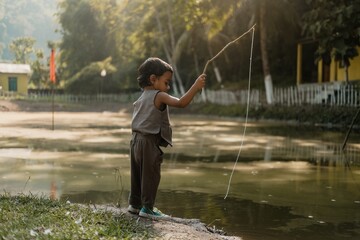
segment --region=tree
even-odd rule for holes
[[[20,63],[25,64],[30,63],[30,55],[35,51],[34,49],[35,39],[34,39],[30,37],[22,37],[14,39],[10,44],[9,47],[15,56],[15,58],[14,62],[16,63]]]
[[[133,13],[131,19],[125,18],[128,22],[138,21],[138,25],[126,24],[131,27],[129,42],[133,49],[138,49],[133,51],[135,55],[139,56],[142,60],[149,56],[157,56],[163,58],[173,66],[174,70],[174,77],[173,90],[176,95],[182,94],[185,92],[182,77],[177,66],[179,60],[178,55],[181,51],[182,42],[187,39],[187,35],[184,22],[181,19],[179,13],[183,8],[185,1],[178,1],[155,0],[151,1],[131,1],[131,4],[127,4],[127,12]],[[158,9],[162,9],[162,11],[158,11]]]
[[[224,31],[230,18],[234,15],[235,9],[240,7],[241,5],[239,1],[216,1],[209,0],[205,1],[193,1],[192,3],[188,3],[186,10],[186,27],[190,33],[191,38],[190,41],[190,52],[193,56],[196,68],[197,74],[204,72],[205,63],[216,55],[226,44],[232,40],[228,32]],[[225,70],[221,71],[223,69],[220,66],[224,67],[223,61],[218,61],[222,64],[217,64],[217,60],[213,60],[211,64],[213,70],[213,74],[209,71],[205,73],[216,78],[218,84],[222,84],[222,73],[226,72]],[[224,52],[225,60],[228,53]],[[203,93],[204,100],[206,100],[205,96]],[[239,26],[235,25],[236,29]]]
[[[86,66],[78,72],[71,78],[66,82],[66,86],[67,91],[71,93],[84,94],[103,94],[106,88],[107,92],[113,93],[117,88],[116,83],[111,78],[107,77],[117,70],[116,67],[111,64],[112,59],[109,57],[102,61],[93,62]]]
[[[58,14],[60,23],[62,27],[61,33],[63,37],[60,47],[61,52],[60,59],[63,65],[63,77],[68,80],[85,67],[94,62],[101,61],[112,55],[114,51],[115,47],[109,36],[109,28],[112,26],[106,24],[106,17],[108,14],[104,11],[116,5],[116,1],[112,0],[97,1],[77,0],[65,0],[59,3],[60,11]]]
[[[213,0],[202,0],[176,1],[154,0],[152,1],[131,1],[132,4],[128,4],[128,12],[133,13],[132,20],[139,20],[139,23],[130,35],[132,46],[140,50],[137,55],[145,57],[154,55],[162,57],[170,63],[175,68],[175,80],[173,86],[175,94],[183,94],[187,82],[182,79],[192,79],[195,74],[200,74],[202,70],[199,66],[203,64],[211,57],[214,46],[218,41],[218,35],[224,26],[231,12],[231,7],[235,1],[227,1],[226,3]],[[140,19],[135,19],[138,14]]]
[[[297,1],[277,0],[255,0],[246,2],[249,4],[250,12],[254,13],[251,17],[250,24],[258,23],[257,27],[259,30],[259,41],[263,75],[264,75],[264,79],[267,103],[272,105],[273,99],[273,83],[271,71],[271,66],[274,66],[278,61],[275,57],[276,52],[278,52],[286,46],[295,49],[290,43],[294,43],[299,31],[299,18],[296,9]],[[282,52],[281,55],[290,54]],[[284,71],[283,67],[280,71]],[[282,64],[286,64],[284,61]]]
[[[37,88],[39,89],[47,86],[49,77],[49,72],[48,68],[44,62],[44,54],[42,50],[37,50],[36,53],[36,60],[31,63],[32,74],[30,80],[30,84],[32,84]]]
[[[65,79],[69,80],[80,71],[94,63],[101,61],[110,56],[113,64],[118,70],[111,75],[121,88],[137,88],[136,77],[136,70],[144,59],[151,56],[157,56],[169,62],[175,69],[173,89],[175,93],[180,94],[191,84],[196,76],[201,73],[206,62],[225,46],[229,42],[248,29],[248,23],[252,17],[259,27],[259,14],[260,0],[248,1],[231,0],[227,1],[209,0],[190,0],[186,1],[166,0],[126,0],[122,1],[110,0],[62,0],[59,5],[60,10],[58,14],[62,30],[63,39],[60,45],[60,71]],[[281,55],[291,55],[287,49],[295,49],[284,36],[291,35],[288,18],[282,16],[292,14],[288,5],[279,3],[288,2],[284,0],[266,1],[267,7],[262,9],[272,8],[272,12],[266,11],[264,22],[265,29],[271,29],[262,34],[265,43],[263,52],[267,51],[269,70],[273,65],[283,67],[279,72],[289,71],[282,65],[291,63]],[[213,87],[233,81],[238,81],[247,77],[246,67],[249,63],[248,59],[249,45],[252,38],[248,37],[232,49],[228,50],[213,62],[207,72],[209,81],[206,87]],[[254,60],[255,70],[261,69],[261,59],[258,53]],[[259,43],[253,51],[259,51]],[[210,81],[216,77],[217,81]]]
[[[267,103],[272,105],[273,99],[273,85],[270,70],[270,69],[267,46],[266,23],[266,1],[260,1],[259,6],[259,24],[260,40],[260,44],[262,63],[263,69],[264,79],[266,94]]]
[[[319,43],[316,53],[317,60],[322,59],[325,64],[330,64],[332,56],[336,61],[340,61],[345,68],[345,79],[348,83],[348,68],[350,65],[350,60],[359,54],[356,47],[360,46],[360,2],[355,0],[330,0],[326,1],[322,0],[307,0],[309,7],[309,11],[304,16],[303,21],[304,19],[303,31],[304,35],[311,38]]]

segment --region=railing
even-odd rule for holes
[[[277,105],[290,106],[312,105],[343,106],[356,107],[360,105],[360,89],[358,85],[335,83],[333,84],[312,84],[288,87],[289,88],[274,88],[273,95],[273,103]],[[215,103],[223,105],[238,104],[242,105],[247,104],[248,98],[248,90],[237,91],[215,90],[205,90],[207,102]],[[265,98],[265,92],[255,89],[251,89],[249,98],[251,106],[256,106],[266,104],[264,100]],[[202,98],[197,97],[197,101],[201,103]]]
[[[23,96],[15,92],[4,91],[0,90],[0,99],[15,99],[22,98]]]
[[[204,89],[203,91],[205,92],[206,96],[206,101],[210,103],[220,104],[221,105],[225,105],[238,104],[243,105],[247,104],[248,100],[248,94],[250,95],[249,98],[249,104],[253,106],[256,106],[260,104],[260,98],[261,94],[260,90],[254,89],[249,92],[246,90],[229,91],[227,90],[210,90]],[[203,102],[203,98],[199,95],[198,95],[195,100],[197,102]]]
[[[40,94],[28,94],[27,99],[33,100],[48,101],[52,100],[52,96],[53,97],[55,101],[68,102],[116,102],[127,103],[135,101],[140,95],[140,91],[136,93],[132,93],[112,94],[107,94],[87,95],[83,95],[61,94],[54,94],[54,96],[50,93]]]
[[[68,102],[85,102],[83,103],[90,102],[116,102],[127,103],[135,101],[140,95],[140,92],[131,93],[111,94],[84,95],[64,94],[57,94],[51,95],[53,94],[49,92],[37,93],[31,93],[27,95],[22,95],[15,92],[0,91],[0,99],[21,99],[37,101],[50,101],[54,98],[55,101]]]
[[[274,88],[274,102],[275,104],[291,106],[298,105],[315,105],[346,106],[355,107],[359,105],[360,97],[360,90],[358,85],[345,84],[318,84],[314,85],[303,85],[299,87],[295,86],[287,88]]]

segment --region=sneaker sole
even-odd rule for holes
[[[135,209],[135,211],[131,210],[128,210],[129,213],[138,215],[140,211],[136,211]]]
[[[154,220],[163,220],[170,219],[170,216],[165,215],[161,216],[157,216],[152,214],[148,214],[143,212],[141,212],[140,211],[139,216],[142,217]]]
[[[140,210],[132,207],[130,207],[126,210],[130,213],[135,214],[139,214],[140,212]]]

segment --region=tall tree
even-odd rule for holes
[[[192,51],[194,51],[194,59],[198,59],[198,55],[202,54],[202,64],[211,58],[230,41],[230,38],[224,29],[228,21],[235,11],[241,5],[239,1],[218,1],[208,0],[206,1],[193,1],[192,3],[188,2],[185,21],[186,23],[186,28],[191,32],[191,43]],[[212,65],[215,77],[220,84],[222,81],[221,73],[216,61],[212,61]],[[203,50],[201,45],[206,45]],[[206,49],[207,53],[203,51]],[[195,64],[199,66],[199,63]]]
[[[76,74],[94,63],[103,61],[108,56],[112,57],[112,62],[118,70],[113,73],[113,77],[121,80],[121,86],[136,87],[136,68],[146,57],[155,56],[163,58],[172,64],[176,70],[174,85],[173,89],[180,94],[201,71],[208,60],[230,41],[248,29],[249,18],[254,15],[254,23],[259,23],[259,6],[260,0],[231,0],[227,1],[209,0],[191,0],[187,1],[163,0],[125,0],[121,1],[111,0],[61,0],[60,5],[59,17],[62,28],[63,41],[60,47],[61,71],[68,80]],[[268,31],[264,34],[268,59],[269,70],[274,63],[281,67],[281,62],[278,58],[273,60],[275,54],[292,52],[280,46],[288,46],[287,39],[281,42],[289,31],[289,26],[279,21],[284,19],[282,10],[286,9],[288,14],[292,13],[286,4],[280,5],[286,0],[263,0],[267,3],[264,25]],[[240,80],[239,69],[246,69],[248,44],[240,44],[232,50],[227,51],[214,61],[208,72],[209,80],[208,87],[214,83],[213,78],[222,79],[226,82]],[[256,58],[257,69],[261,65],[260,58]],[[250,42],[250,38],[245,40]],[[254,7],[245,7],[249,5]],[[268,11],[270,7],[272,11]]]
[[[36,41],[33,38],[29,37],[22,37],[14,39],[10,44],[9,47],[15,56],[15,61],[13,62],[19,63],[26,64],[30,63],[30,58],[32,53],[34,53],[34,45]]]
[[[66,67],[64,70],[64,77],[67,78],[71,77],[84,67],[94,62],[103,60],[111,55],[114,46],[110,46],[108,39],[108,29],[104,21],[104,14],[101,10],[99,4],[103,4],[101,6],[108,4],[111,6],[115,1],[113,0],[99,1],[95,3],[91,1],[83,0],[64,0],[59,3],[60,10],[59,15],[59,20],[62,27],[61,33],[63,37],[60,47],[61,51],[61,61]]]
[[[132,45],[142,51],[137,55],[146,56],[157,55],[166,59],[175,69],[175,80],[174,91],[180,94],[184,93],[184,87],[186,83],[183,76],[188,79],[195,74],[199,74],[202,70],[199,65],[204,64],[211,56],[210,50],[213,50],[214,44],[210,45],[209,41],[213,42],[217,35],[223,27],[230,14],[230,7],[234,1],[227,1],[225,4],[218,1],[210,0],[169,1],[161,0],[154,0],[152,1],[139,1],[136,5],[135,10],[130,12],[135,12],[141,16],[140,23],[131,35]],[[186,65],[190,68],[190,72],[183,70]],[[134,5],[128,5],[134,8]]]
[[[44,54],[42,50],[36,50],[36,58],[31,64],[32,73],[29,84],[34,87],[39,89],[48,87],[49,73],[49,69],[46,63],[45,64],[45,59]]]
[[[58,14],[62,30],[63,39],[60,45],[60,57],[61,65],[60,70],[65,81],[69,81],[69,84],[65,84],[72,92],[76,92],[76,87],[80,91],[81,84],[74,83],[81,80],[82,85],[87,79],[89,82],[88,90],[91,85],[96,89],[87,92],[92,93],[96,92],[97,86],[93,79],[105,79],[106,84],[103,90],[114,92],[117,89],[119,89],[118,79],[114,78],[112,74],[115,67],[108,61],[112,61],[116,49],[113,28],[116,23],[114,17],[117,5],[116,0],[102,0],[104,1],[94,0],[90,1],[86,0],[63,0],[59,5],[60,11]],[[101,65],[109,69],[102,69],[108,72],[103,78],[99,78],[100,72],[94,72]],[[79,73],[85,75],[80,77]],[[107,64],[100,64],[105,61]]]
[[[273,101],[273,84],[271,75],[270,71],[270,67],[267,46],[268,48],[267,40],[266,15],[267,1],[260,1],[259,6],[259,22],[260,42],[261,56],[263,69],[264,79],[266,94],[267,103],[272,105]]]
[[[350,60],[359,54],[356,47],[360,46],[360,2],[356,0],[330,0],[326,1],[320,0],[307,0],[309,7],[309,11],[304,16],[304,22],[303,31],[306,36],[311,38],[315,41],[318,41],[319,45],[316,54],[318,60],[322,59],[326,64],[330,64],[332,56],[336,61],[340,61],[345,68],[345,79],[348,83],[348,68],[350,65]]]
[[[292,46],[287,43],[295,40],[288,41],[290,37],[294,38],[298,35],[299,29],[299,16],[296,11],[296,7],[297,1],[277,0],[255,0],[251,1],[247,0],[248,6],[253,14],[250,21],[250,25],[258,23],[257,27],[259,30],[259,40],[261,55],[262,68],[264,79],[266,94],[266,99],[268,104],[273,104],[273,83],[271,66],[279,60],[275,58],[275,52],[278,51],[286,46]],[[280,71],[284,71],[284,69],[280,69]]]

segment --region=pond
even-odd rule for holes
[[[237,235],[245,240],[256,239],[360,239],[360,134],[354,131],[351,135],[344,153],[341,149],[347,129],[329,129],[272,122],[248,122],[244,136],[244,120],[172,115],[174,138],[174,147],[164,149],[165,155],[162,171],[162,177],[156,203],[157,207],[169,215],[187,218],[197,218],[211,227],[224,230],[230,235]],[[0,122],[1,129],[0,136],[0,182],[1,190],[12,193],[28,193],[39,194],[79,203],[112,204],[127,208],[127,198],[129,191],[129,163],[130,115],[123,113],[56,113],[54,130],[52,130],[51,113],[10,113],[3,113]]]

